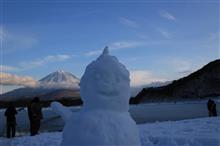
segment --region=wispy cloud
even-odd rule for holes
[[[184,58],[174,57],[163,58],[163,60],[161,60],[161,65],[167,68],[170,68],[170,71],[174,72],[173,73],[171,80],[175,79],[188,75],[193,72],[200,68],[201,67],[199,64],[199,67],[197,62],[196,64],[197,57],[195,56],[196,57],[192,60],[188,58]]]
[[[128,27],[136,28],[139,27],[138,23],[135,21],[124,17],[120,17],[119,20],[120,23]]]
[[[192,64],[189,60],[183,59],[179,59],[175,58],[177,59],[171,59],[170,62],[175,70],[176,70],[177,73],[181,75],[187,75],[193,72],[195,69],[193,69],[193,65]]]
[[[5,72],[10,71],[18,71],[19,69],[19,68],[11,66],[4,65],[0,65],[0,71],[3,72],[7,71]]]
[[[72,58],[73,56],[74,58],[74,55],[60,54],[58,55],[50,55],[40,58],[33,60],[27,61],[23,61],[19,63],[15,66],[1,65],[0,66],[0,71],[3,72],[14,72],[21,71],[34,68],[37,67],[45,65],[49,63],[60,62],[62,62]]]
[[[65,61],[73,57],[73,56],[65,54],[60,54],[58,55],[49,55],[43,58],[39,58],[35,60],[27,62],[21,62],[19,65],[23,68],[25,69],[30,68],[41,66],[49,63],[56,62],[60,62]]]
[[[165,30],[161,28],[156,28],[156,29],[164,38],[168,39],[172,38],[172,34]]]
[[[2,41],[3,53],[9,53],[22,50],[24,49],[28,49],[33,47],[33,46],[37,44],[38,40],[32,36],[28,35],[25,35],[25,33],[15,33],[8,30],[4,27],[1,24],[0,26],[0,40]]]
[[[130,70],[130,75],[131,83],[130,83],[132,87],[136,87],[145,85],[155,82],[163,82],[168,80],[162,77],[157,76],[151,72],[147,70],[132,70],[131,72]]]
[[[141,46],[145,44],[144,42],[136,41],[121,41],[117,42],[114,42],[109,45],[109,47],[113,50],[123,49],[126,48],[131,48]]]
[[[101,54],[102,50],[103,49],[98,49],[100,50],[95,50],[89,51],[85,53],[85,56],[94,56],[98,54]]]
[[[191,62],[188,61],[184,59],[179,59],[175,58],[177,59],[171,59],[170,61],[177,69],[178,67],[178,71],[182,71],[187,70],[191,67]]]
[[[213,33],[209,33],[207,39],[207,41],[214,41],[212,40],[217,41],[215,40],[219,41],[220,36],[219,32],[211,32]]]
[[[108,46],[110,50],[114,50],[125,49],[138,47],[143,46],[147,44],[146,42],[138,41],[117,41],[119,42],[114,42],[109,44]],[[103,49],[99,49],[97,50],[89,51],[84,54],[87,56],[92,56],[97,55],[101,53]]]
[[[176,17],[172,14],[167,11],[163,10],[162,9],[159,13],[161,17],[172,21],[176,21]]]
[[[27,76],[19,76],[7,73],[1,72],[0,73],[0,84],[3,85],[14,85],[21,86],[30,87],[34,87],[38,85],[38,81],[35,80],[31,77]]]

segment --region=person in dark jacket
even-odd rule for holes
[[[212,104],[212,100],[210,98],[207,103],[208,114],[210,118],[212,115],[212,108],[211,110]]]
[[[209,112],[209,117],[216,116],[217,116],[216,105],[215,101],[214,101],[210,99],[209,99],[207,103],[207,107]]]
[[[216,104],[214,100],[211,108],[212,112],[212,116],[216,117],[217,115]]]
[[[15,108],[11,102],[8,108],[7,108],[5,112],[5,116],[7,117],[7,138],[15,137],[16,127],[16,119],[15,114],[16,116],[17,112]]]
[[[33,123],[32,125],[33,122],[32,117],[31,106],[33,102],[33,99],[27,109],[28,110],[28,114],[30,126],[30,133],[32,136],[33,131],[32,133],[33,129]]]
[[[31,136],[33,136],[37,134],[38,134],[38,132],[40,128],[41,119],[43,118],[42,113],[42,111],[40,103],[40,99],[37,97],[35,97],[32,101],[30,106],[28,108],[28,114],[30,122],[30,130]]]

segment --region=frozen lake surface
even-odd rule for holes
[[[160,121],[175,121],[180,120],[197,118],[206,117],[208,116],[208,112],[206,102],[204,101],[200,101],[202,102],[195,102],[175,103],[160,103],[144,104],[131,106],[130,109],[131,116],[134,118],[137,123],[146,123]],[[220,103],[219,100],[216,104],[218,115],[220,114]]]
[[[187,102],[185,103],[158,103],[146,104],[134,105],[130,106],[130,113],[133,118],[138,124],[147,123],[152,123],[158,121],[173,121],[189,119],[205,117],[209,116],[208,115],[208,110],[207,112],[206,102]],[[44,119],[42,120],[41,131],[59,131],[63,129],[64,123],[60,116],[55,113],[55,112],[50,109],[52,108],[47,108],[43,110]],[[25,109],[17,113],[17,132],[21,135],[22,135],[28,132],[29,128],[29,121],[26,109]],[[5,124],[4,110],[1,110],[0,115],[1,118],[0,123],[0,137],[5,135]],[[80,111],[81,107],[70,107],[73,112],[73,114],[75,114]],[[220,114],[220,102],[216,102],[218,115]]]

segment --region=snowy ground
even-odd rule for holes
[[[220,146],[220,117],[215,118],[203,118],[179,121],[157,122],[149,124],[143,124],[139,125],[140,136],[142,144],[142,146]],[[0,137],[0,146],[59,146],[61,140],[62,132],[55,132],[51,133],[42,133],[39,135],[33,137],[29,136],[16,137],[16,138],[10,140],[5,138]]]
[[[141,137],[142,145],[145,146],[149,146],[153,145],[160,146],[178,146],[182,145],[187,146],[219,146],[220,144],[220,117],[216,118],[205,118],[189,120],[185,120],[173,122],[165,122],[148,124],[144,124],[139,126]]]

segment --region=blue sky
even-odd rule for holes
[[[15,1],[1,1],[1,18],[0,22],[1,50],[1,72],[8,75],[15,75],[21,77],[30,77],[37,80],[56,70],[61,69],[71,72],[80,78],[85,70],[86,65],[96,58],[105,46],[109,46],[111,54],[116,56],[130,71],[133,86],[145,84],[156,81],[163,81],[176,79],[185,76],[211,61],[219,58],[219,52],[220,48],[219,39],[219,10],[219,1],[195,1],[191,2],[175,1],[166,2],[156,1],[143,1],[139,2],[125,1],[118,2],[114,1],[97,2],[76,2],[67,1],[63,2],[59,1],[54,2],[50,1],[20,1],[19,3]],[[4,92],[16,87],[12,82],[10,85],[3,84],[2,88]]]

